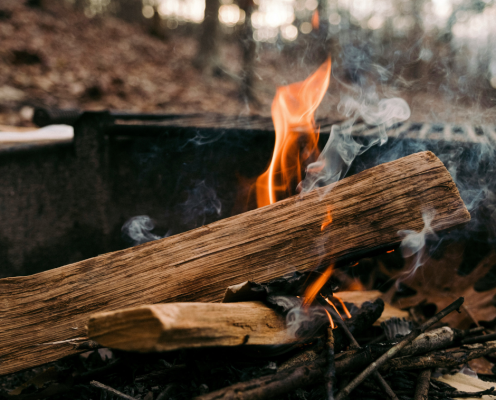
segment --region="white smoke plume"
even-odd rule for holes
[[[197,226],[204,225],[208,217],[221,217],[222,204],[214,189],[206,184],[205,180],[196,182],[194,187],[188,191],[188,199],[181,205],[183,210],[183,218],[186,223],[191,223]]]
[[[133,246],[139,245],[147,242],[160,239],[169,235],[161,236],[156,235],[151,232],[155,226],[152,219],[149,216],[143,215],[141,216],[136,216],[131,218],[122,226],[121,231],[124,238],[131,242]]]
[[[435,211],[431,209],[423,211],[422,216],[424,223],[423,229],[419,232],[411,230],[402,230],[398,231],[398,234],[402,239],[400,246],[403,258],[408,258],[413,257],[411,267],[406,274],[409,276],[415,273],[419,267],[423,265],[428,259],[426,243],[427,239],[440,240],[432,228],[431,224],[435,216]]]
[[[383,99],[379,101],[370,101],[361,103],[349,97],[342,100],[338,108],[345,116],[355,121],[360,117],[369,125],[374,125],[378,127],[378,135],[362,143],[357,142],[351,135],[352,123],[343,128],[335,125],[331,128],[331,132],[327,143],[317,161],[308,166],[304,180],[299,184],[299,188],[302,193],[309,192],[316,188],[328,185],[337,181],[345,176],[352,162],[358,155],[362,154],[375,144],[383,145],[387,140],[386,129],[395,123],[407,120],[410,116],[410,109],[407,103],[400,98]]]

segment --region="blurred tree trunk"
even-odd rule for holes
[[[114,0],[117,5],[116,16],[128,22],[133,23],[142,23],[144,19],[142,12],[143,5],[142,0]]]
[[[201,34],[199,40],[199,48],[194,63],[195,67],[209,73],[214,73],[218,72],[220,62],[219,62],[217,38],[218,34],[219,20],[218,16],[219,10],[219,0],[205,0],[205,13],[201,28]]]
[[[255,81],[254,64],[256,49],[256,44],[253,37],[253,31],[251,23],[251,18],[255,5],[253,0],[239,0],[239,6],[245,13],[245,21],[241,33],[240,42],[243,58],[243,66],[241,86],[241,95],[243,99],[253,105],[258,106],[259,104],[255,94],[254,81]]]
[[[83,11],[85,7],[86,3],[86,0],[75,0],[74,3],[74,9],[78,11]]]
[[[165,27],[163,26],[162,19],[159,13],[156,5],[152,8],[154,8],[154,13],[152,19],[151,18],[150,33],[151,35],[163,40],[166,40],[168,35],[167,34]]]

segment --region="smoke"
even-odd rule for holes
[[[382,145],[387,142],[386,129],[395,123],[407,120],[410,116],[410,109],[407,103],[400,98],[383,99],[377,102],[376,95],[372,95],[363,102],[359,102],[347,96],[339,103],[338,110],[347,117],[351,119],[351,123],[342,126],[334,125],[331,129],[329,138],[317,161],[308,166],[304,180],[297,186],[302,193],[309,192],[316,188],[329,185],[344,177],[354,159],[376,144]],[[364,139],[360,142],[356,141],[351,135],[353,124],[359,118],[363,119],[368,125],[378,126],[378,136]]]
[[[215,190],[211,187],[207,186],[205,179],[196,183],[194,187],[188,191],[188,196],[186,201],[181,205],[182,211],[183,209],[184,222],[198,226],[204,225],[209,218],[221,216],[222,206],[220,199],[218,198]]]
[[[123,238],[134,246],[142,244],[151,241],[160,239],[168,236],[168,233],[164,236],[159,236],[152,233],[151,232],[155,227],[153,220],[149,216],[143,215],[141,216],[136,216],[131,218],[122,226],[121,230]]]
[[[402,230],[398,231],[398,234],[402,239],[400,246],[403,258],[412,258],[412,267],[405,273],[409,276],[415,273],[419,267],[423,265],[429,258],[427,250],[426,241],[429,239],[438,241],[439,239],[431,226],[435,216],[435,211],[431,209],[423,211],[422,216],[424,223],[423,229],[419,232],[411,230]]]
[[[323,308],[321,307],[309,307],[297,306],[290,309],[286,316],[286,325],[288,334],[292,337],[301,339],[314,337],[323,327],[329,324],[329,320]]]

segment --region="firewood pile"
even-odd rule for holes
[[[331,191],[317,191],[289,199],[188,232],[31,276],[0,279],[0,302],[3,306],[0,339],[2,397],[10,399],[212,399],[417,399],[496,398],[494,371],[496,336],[488,327],[476,326],[458,330],[451,315],[466,310],[463,297],[453,299],[431,316],[398,309],[382,299],[381,293],[357,287],[339,271],[339,265],[352,266],[370,253],[388,253],[399,247],[398,229],[423,230],[422,206],[434,210],[431,226],[434,231],[452,230],[471,219],[446,168],[432,153],[423,152],[375,167],[335,183]],[[479,362],[478,378],[467,376],[467,365],[475,360]]]

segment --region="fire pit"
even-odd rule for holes
[[[16,165],[7,164],[18,175],[5,182],[15,188],[15,178],[24,177],[38,164],[37,172],[22,189],[29,199],[39,178],[55,167],[53,191],[38,203],[38,215],[57,216],[56,246],[70,250],[58,253],[40,239],[14,261],[20,273],[30,268],[29,256],[47,254],[47,265],[37,265],[39,271],[62,259],[68,265],[29,276],[1,279],[0,300],[4,305],[0,373],[7,374],[52,362],[56,363],[10,393],[23,399],[62,396],[92,387],[121,398],[176,398],[218,399],[225,398],[264,399],[289,393],[300,398],[444,398],[495,395],[494,386],[464,392],[430,376],[434,368],[451,370],[470,361],[495,354],[493,288],[489,283],[479,296],[472,286],[493,273],[490,234],[480,213],[494,208],[492,199],[480,200],[493,184],[486,176],[493,166],[491,146],[496,134],[494,128],[407,123],[411,111],[402,99],[386,99],[360,103],[350,98],[343,102],[345,121],[314,121],[314,114],[330,82],[331,59],[304,81],[278,89],[272,108],[275,137],[269,119],[209,116],[151,115],[99,112],[34,113],[39,123],[70,122],[75,128],[74,142],[29,149]],[[465,257],[457,273],[472,274],[465,302],[454,287],[433,277],[436,286],[421,278],[430,262],[445,262],[442,277],[457,271],[448,265],[452,255]],[[127,241],[140,246],[88,258],[124,246],[115,239],[121,228]],[[383,257],[402,253],[405,260],[388,269]],[[470,246],[474,229],[487,249],[485,253]],[[41,221],[31,226],[33,238],[47,236]],[[141,371],[129,380],[121,370],[127,368]],[[224,373],[235,367],[228,379],[216,377],[215,368]],[[78,242],[90,247],[86,254],[77,254]],[[18,216],[33,215],[33,209],[26,206]],[[59,359],[70,356],[67,367]],[[127,352],[152,353],[148,357]],[[149,383],[165,379],[156,387]],[[381,289],[385,294],[364,290]],[[463,317],[452,317],[457,309]]]

